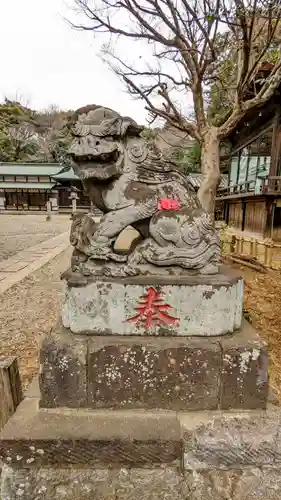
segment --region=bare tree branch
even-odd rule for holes
[[[152,87],[149,92],[145,92],[138,86],[128,77],[123,77],[125,82],[127,86],[132,88],[137,94],[141,95],[143,99],[147,104],[146,108],[152,115],[161,117],[167,120],[167,122],[179,129],[186,132],[190,135],[198,140],[200,137],[196,125],[180,116],[179,114],[175,115],[173,113],[167,112],[163,109],[157,108],[152,102],[149,96],[158,86]]]
[[[160,85],[166,80],[170,80],[174,85],[178,87],[182,86],[185,87],[189,85],[188,80],[186,79],[177,79],[173,75],[166,73],[162,71],[160,65],[155,69],[149,66],[145,71],[135,69],[133,66],[126,63],[118,56],[108,49],[104,51],[106,55],[109,55],[109,60],[105,59],[107,63],[115,72],[117,74],[122,77],[122,75],[129,77],[135,76],[136,77],[157,77],[158,83]],[[112,65],[111,60],[115,61],[121,66]],[[119,68],[123,68],[120,70]]]
[[[106,50],[108,64],[122,80],[131,94],[143,100],[152,120],[158,117],[199,141],[202,147],[202,170],[205,176],[200,193],[200,201],[205,197],[207,208],[211,204],[219,174],[219,142],[233,132],[239,121],[245,117],[248,111],[268,101],[281,84],[281,0],[186,0],[73,0],[85,17],[85,24],[72,24],[73,27],[107,35],[110,43]],[[209,110],[209,102],[206,97],[215,84],[219,96],[222,90],[231,106],[226,110],[224,122],[214,127]],[[256,77],[262,65],[266,61],[273,41],[276,45],[276,52],[270,73],[265,81],[257,82]],[[192,102],[194,121],[184,109]],[[127,52],[121,44],[124,39],[131,42]],[[137,59],[136,54],[139,49],[141,56]],[[208,152],[212,157],[212,161],[207,158]]]

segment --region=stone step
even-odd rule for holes
[[[98,469],[85,466],[81,467],[72,465],[71,468],[66,467],[22,468],[12,468],[5,466],[2,473],[2,495],[1,500],[15,500],[19,498],[23,500],[60,500],[64,498],[70,500],[196,500],[281,500],[281,480],[280,467],[243,467],[239,469],[217,470],[211,469],[183,472],[176,466],[137,468],[106,468]]]
[[[38,409],[38,397],[29,397],[24,400],[0,434],[0,458],[7,465],[27,468],[74,465],[86,465],[97,468],[110,467],[127,467],[167,466],[176,465],[186,471],[190,470],[215,469],[221,470],[251,466],[281,466],[281,410],[275,406],[267,410],[182,412],[150,410],[94,410],[61,408],[53,409]]]
[[[59,407],[112,408],[190,410],[242,409],[266,408],[268,396],[268,356],[267,347],[250,324],[244,321],[241,328],[232,335],[211,338],[110,336],[97,336],[77,335],[60,326],[43,340],[40,355],[41,371],[40,375],[41,407],[50,408]]]
[[[38,392],[30,392],[0,434],[0,462],[3,466],[1,480],[1,500],[10,500],[18,498],[22,500],[60,500],[64,498],[71,500],[161,500],[221,500],[225,499],[238,500],[281,500],[281,410],[275,406],[267,410],[183,412],[132,410],[93,410],[60,408],[54,409],[38,409]]]

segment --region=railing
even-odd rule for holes
[[[231,185],[225,188],[218,188],[217,193],[217,198],[222,198],[228,196],[242,194],[257,194],[255,195],[264,194],[271,194],[275,193],[281,194],[281,176],[273,176],[263,179],[259,179],[245,182],[234,185]]]
[[[281,193],[281,176],[273,176],[268,178],[268,182],[267,183],[264,187],[264,192],[271,193]]]
[[[234,185],[228,186],[225,188],[218,188],[217,193],[217,197],[223,197],[231,195],[241,194],[246,193],[255,192],[255,181],[249,181],[241,183]]]

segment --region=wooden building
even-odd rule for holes
[[[269,102],[253,110],[250,110],[245,118],[239,125],[230,138],[231,146],[231,156],[228,167],[228,180],[227,187],[220,187],[217,192],[217,201],[223,203],[224,219],[228,225],[240,231],[264,238],[270,238],[274,241],[281,241],[281,98],[280,94],[281,88],[278,88]]]
[[[56,163],[13,163],[5,162],[0,164],[0,211],[24,211],[31,212],[46,211],[47,201],[51,202],[51,211],[68,212],[72,210],[72,197],[71,193],[75,192],[77,196],[76,205],[78,211],[87,211],[91,208],[93,211],[89,198],[84,194],[81,182],[71,167]],[[202,174],[198,173],[192,173],[188,176],[190,182],[197,192],[199,188],[202,180]],[[223,214],[221,201],[219,200],[216,205],[216,219],[221,219]],[[221,179],[220,189],[226,189],[228,176],[224,174]],[[95,213],[100,213],[95,207]]]
[[[82,193],[82,187],[79,180],[75,175],[72,169],[57,163],[12,163],[6,162],[0,164],[0,211],[20,211],[35,212],[46,211],[47,205],[47,201],[50,201],[52,211],[71,211],[72,207],[72,200],[71,191],[77,192],[77,210],[83,210],[87,211],[90,207],[90,200]]]
[[[56,186],[58,190],[58,198],[59,208],[60,212],[68,211],[71,198],[70,195],[72,190],[75,189],[77,196],[77,210],[86,210],[90,209],[91,204],[89,198],[85,194],[83,190],[81,182],[74,172],[71,167],[66,166],[62,168],[61,167],[60,171],[52,176],[52,180],[56,182]]]
[[[52,209],[57,211],[57,190],[51,176],[57,173],[62,169],[62,165],[58,164],[18,163],[10,163],[0,163],[0,209],[4,210],[19,211],[42,211],[46,210],[46,203],[49,199],[52,204]]]

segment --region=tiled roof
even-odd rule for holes
[[[38,189],[47,190],[53,188],[55,185],[55,183],[31,183],[25,182],[27,183],[13,182],[0,182],[0,190],[3,189]]]
[[[79,179],[74,172],[72,168],[73,167],[64,167],[57,173],[51,176],[53,178],[57,180],[77,180]]]
[[[188,179],[194,188],[199,188],[203,179],[203,174],[199,173],[192,173],[188,174]],[[219,188],[226,188],[228,184],[228,175],[222,174],[219,186]]]
[[[51,176],[57,173],[62,169],[62,165],[58,163],[18,163],[0,162],[0,175],[19,175],[42,176]]]

